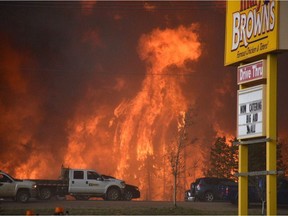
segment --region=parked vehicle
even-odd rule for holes
[[[263,185],[249,185],[248,188],[248,203],[259,203],[266,200],[266,194],[265,189],[266,191],[265,181]],[[277,181],[277,203],[280,204],[288,204],[288,198],[287,200],[288,194],[288,179],[286,178],[279,178]],[[236,185],[232,185],[226,186],[226,196],[229,201],[233,204],[238,204],[238,184]]]
[[[133,185],[127,184],[126,185],[124,189],[123,200],[124,200],[131,201],[129,200],[140,198],[140,192],[138,187]]]
[[[192,195],[190,190],[186,190],[185,193],[184,200],[187,201],[195,201],[195,196]]]
[[[28,201],[31,197],[36,197],[37,193],[36,187],[36,183],[32,181],[15,179],[6,173],[1,171],[0,172],[0,198],[11,198],[23,203]]]
[[[232,180],[224,178],[208,177],[205,177],[201,178],[197,178],[195,182],[191,183],[190,188],[189,190],[185,191],[185,200],[188,201],[190,200],[193,201],[197,200],[211,202],[217,200],[224,200],[225,196],[224,198],[225,193],[223,189],[226,185],[230,184],[234,184],[236,183]]]
[[[39,191],[38,195],[40,199],[47,200],[54,196],[63,197],[67,195],[72,195],[75,199],[80,200],[87,200],[91,197],[100,197],[106,200],[120,200],[123,195],[125,186],[125,182],[121,180],[117,179],[107,179],[93,170],[63,168],[62,166],[61,173],[61,179],[57,180],[34,179],[37,185]]]
[[[140,192],[138,187],[134,185],[128,184],[126,184],[124,189],[124,193],[122,195],[122,200],[124,200],[131,201],[129,200],[140,198]],[[102,175],[103,177],[107,179],[112,178],[112,179],[114,178],[115,180],[115,177],[104,175]]]
[[[190,184],[190,189],[185,191],[185,201],[195,201],[195,182],[194,182]]]

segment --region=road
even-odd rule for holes
[[[53,200],[47,201],[43,201],[33,200],[27,203],[20,203],[12,201],[4,200],[6,201],[0,201],[0,214],[26,214],[27,210],[32,210],[36,214],[54,214],[57,207],[61,207],[64,212],[69,211],[70,215],[75,214],[80,214],[84,215],[91,214],[126,214],[125,209],[130,209],[129,214],[140,214],[144,208],[147,215],[149,213],[148,209],[151,209],[150,215],[157,210],[156,209],[173,209],[173,203],[165,201],[106,201],[100,200],[78,201],[74,200],[64,201]],[[209,214],[217,214],[221,215],[224,214],[237,215],[237,208],[238,207],[226,202],[213,202],[209,203],[205,202],[185,202],[181,201],[177,203],[177,206],[181,208],[182,214],[186,214],[190,212],[193,214],[197,214],[197,211],[202,213]],[[261,205],[254,205],[249,210],[249,214],[261,214]],[[278,214],[284,215],[288,215],[288,207],[282,207],[278,209]],[[193,211],[191,210],[196,210],[196,213]]]

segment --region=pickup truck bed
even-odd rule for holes
[[[39,179],[33,179],[32,182],[33,180],[36,184],[38,189],[38,197],[43,200],[47,200],[51,198],[53,195],[64,196],[68,194],[69,181],[67,180],[57,180]]]

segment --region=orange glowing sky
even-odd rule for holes
[[[170,199],[171,173],[167,159],[167,147],[177,132],[178,118],[191,105],[194,110],[191,132],[198,141],[186,149],[186,164],[194,164],[198,161],[201,166],[187,171],[182,187],[187,187],[187,183],[202,175],[202,169],[210,147],[218,136],[226,136],[230,139],[236,135],[236,108],[237,94],[236,67],[224,67],[224,44],[225,4],[221,2],[195,1],[173,2],[111,2],[107,1],[91,2],[0,2],[0,18],[6,22],[0,22],[0,146],[0,169],[20,178],[58,178],[61,165],[77,168],[92,168],[102,173],[124,179],[128,183],[138,185],[141,190],[142,198],[157,200]],[[287,139],[288,106],[286,85],[288,77],[284,70],[288,54],[280,54],[279,59],[278,120],[279,137]]]

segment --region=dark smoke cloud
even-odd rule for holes
[[[235,136],[236,126],[236,67],[224,67],[224,52],[225,10],[223,6],[208,3],[186,2],[157,2],[146,5],[141,2],[118,3],[112,2],[100,2],[84,7],[78,2],[29,2],[0,2],[0,64],[0,97],[0,159],[0,169],[4,169],[12,174],[19,175],[28,167],[32,174],[27,169],[22,177],[57,177],[69,144],[69,135],[74,129],[69,128],[69,122],[75,119],[75,114],[85,110],[80,116],[102,115],[104,111],[108,112],[102,123],[104,128],[112,131],[116,129],[112,123],[115,109],[121,102],[133,98],[139,90],[146,73],[146,66],[136,53],[140,36],[149,33],[156,29],[177,28],[181,25],[188,26],[196,22],[199,26],[198,32],[203,54],[197,62],[186,62],[186,70],[194,72],[186,75],[183,85],[183,92],[187,99],[194,98],[197,115],[194,131],[202,140],[204,150],[210,147],[219,131]],[[288,77],[285,71],[287,54],[281,54],[279,61],[279,103],[279,133],[285,135],[288,119],[286,112],[288,108],[286,85]],[[103,129],[100,140],[113,149],[108,136]],[[104,164],[99,169],[104,170],[109,161],[99,157],[96,162]],[[49,166],[55,167],[40,175],[37,171]],[[110,154],[107,150],[101,154]],[[116,165],[110,169],[111,173]]]

